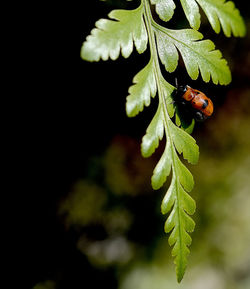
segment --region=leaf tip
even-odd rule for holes
[[[177,281],[179,284],[182,280],[184,276],[184,272],[183,274],[177,274]]]

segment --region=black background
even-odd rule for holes
[[[16,183],[20,193],[17,200],[21,200],[18,215],[12,229],[16,236],[14,240],[15,246],[22,253],[22,257],[13,265],[24,271],[21,282],[24,288],[31,288],[39,282],[50,279],[56,280],[57,288],[68,288],[72,289],[85,288],[98,288],[108,283],[109,289],[118,288],[113,270],[99,271],[90,266],[87,259],[75,246],[77,236],[74,231],[66,231],[57,215],[58,202],[68,193],[74,181],[86,174],[88,159],[94,155],[98,156],[103,152],[115,134],[125,134],[140,139],[143,134],[154,109],[154,105],[143,114],[131,119],[127,118],[125,111],[125,102],[128,89],[135,74],[147,63],[148,51],[141,56],[135,52],[127,59],[120,57],[118,61],[111,61],[96,63],[88,63],[79,58],[80,47],[98,19],[107,15],[109,11],[117,7],[108,5],[99,1],[88,1],[87,5],[81,4],[69,17],[70,11],[65,8],[49,34],[49,38],[43,37],[46,42],[43,46],[47,57],[41,57],[35,53],[34,59],[35,66],[40,67],[42,71],[38,72],[30,92],[30,98],[24,97],[20,102],[22,109],[22,115],[16,119],[16,130],[15,139],[18,143],[18,160],[15,169],[18,175]],[[213,39],[220,50],[226,49],[227,43],[233,43],[233,47],[225,51],[225,57],[229,56],[235,62],[242,57],[238,46],[245,42],[240,39],[225,39],[223,34],[215,35],[211,29],[207,31],[206,38]],[[196,88],[224,94],[230,88],[204,84],[199,77],[197,82],[189,81],[189,85],[196,82]],[[188,78],[182,65],[175,73],[168,75],[168,79],[173,81],[175,76],[186,85]],[[246,1],[237,1],[236,5],[244,17],[249,9]],[[233,70],[235,87],[245,84],[245,80],[237,76],[237,71]],[[174,20],[178,23],[184,18],[183,12],[179,10],[170,26],[174,27]],[[223,105],[223,97],[215,105]],[[187,22],[180,22],[183,27],[187,26]],[[241,53],[246,53],[247,45],[244,49]],[[129,7],[136,6],[130,3]],[[234,69],[238,69],[235,63]]]

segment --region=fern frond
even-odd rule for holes
[[[200,71],[202,77],[205,82],[209,81],[211,76],[213,82],[216,84],[227,84],[231,82],[231,73],[226,61],[222,56],[221,52],[218,50],[214,50],[215,46],[213,42],[209,40],[201,40],[204,36],[199,32],[192,29],[173,30],[162,27],[155,23],[153,23],[154,25],[157,41],[159,52],[160,50],[159,56],[167,71],[171,72],[176,69],[178,62],[178,49],[182,57],[188,73],[192,79],[197,79]]]
[[[174,246],[171,254],[175,257],[176,271],[178,283],[182,280],[187,264],[187,257],[190,252],[188,248],[190,245],[192,240],[188,233],[193,232],[195,225],[194,221],[188,216],[194,213],[196,207],[195,202],[186,192],[175,175],[173,175],[171,184],[163,200],[161,209],[163,214],[168,213],[171,209],[171,212],[165,223],[165,232],[167,233],[171,232],[169,239],[170,246]],[[178,158],[176,154],[175,157]]]
[[[133,43],[139,53],[143,53],[146,49],[148,40],[143,18],[143,5],[141,4],[137,9],[131,10],[114,10],[107,16],[114,20],[105,19],[101,19],[96,22],[96,28],[93,29],[87,39],[84,43],[81,50],[81,57],[86,60],[91,61],[99,61],[100,59],[107,60],[109,57],[113,60],[117,59],[120,53],[126,58],[129,57],[133,50]]]
[[[198,30],[200,26],[200,15],[198,3],[204,11],[207,16],[210,23],[215,32],[218,33],[220,32],[220,27],[222,27],[223,32],[227,37],[231,37],[231,33],[236,37],[241,37],[245,36],[246,32],[246,28],[243,19],[240,14],[239,10],[237,9],[232,1],[218,0],[180,0],[185,14],[189,22],[191,27]]]
[[[232,1],[218,0],[196,0],[202,8],[207,16],[210,23],[215,32],[218,33],[220,32],[220,25],[224,33],[227,37],[231,37],[231,33],[236,37],[241,37],[245,36],[246,32],[246,28],[243,19],[240,14],[239,10],[237,9]]]
[[[148,2],[144,0],[145,6],[145,21],[149,39],[151,55],[152,55],[156,82],[159,99],[159,105],[157,111],[142,140],[142,154],[148,157],[154,152],[163,136],[164,133],[166,137],[166,142],[165,149],[153,172],[151,181],[153,189],[157,189],[161,188],[172,170],[172,179],[171,184],[162,204],[162,212],[166,213],[173,208],[166,222],[165,229],[166,232],[172,232],[169,238],[169,244],[174,246],[172,252],[175,259],[177,277],[178,283],[182,279],[186,268],[189,251],[188,247],[191,243],[191,238],[188,233],[194,230],[194,223],[188,214],[193,214],[195,209],[194,200],[186,193],[191,191],[194,185],[193,177],[189,171],[180,160],[177,153],[182,154],[185,159],[194,164],[198,161],[199,149],[194,139],[183,130],[179,128],[173,123],[171,118],[175,112],[172,102],[172,94],[175,88],[165,81],[161,73],[157,51],[161,51],[162,47],[156,44],[155,35],[157,38],[157,32],[155,28]]]
[[[153,66],[153,62],[152,58],[151,58],[148,64],[134,77],[133,81],[135,84],[129,88],[129,94],[127,97],[126,108],[127,116],[132,117],[136,115],[144,109],[144,105],[149,107],[151,97],[154,97],[156,93],[156,84]]]
[[[177,67],[180,54],[183,59],[187,72],[192,79],[197,79],[199,72],[206,83],[211,79],[216,84],[228,84],[231,80],[231,73],[226,61],[219,50],[215,50],[215,44],[209,40],[203,40],[203,35],[196,30],[200,27],[200,21],[199,4],[206,14],[214,30],[218,33],[221,27],[226,35],[244,36],[245,32],[245,26],[239,12],[231,1],[219,0],[180,0],[189,23],[193,29],[174,30],[165,28],[155,22],[151,14],[150,3],[155,5],[156,12],[162,20],[167,21],[171,19],[176,5],[173,0],[141,0],[140,6],[133,10],[114,10],[109,15],[109,19],[100,19],[82,46],[81,55],[83,59],[90,61],[117,59],[120,53],[126,58],[132,53],[134,45],[139,54],[144,52],[149,44],[151,57],[147,65],[135,75],[132,85],[129,89],[126,101],[126,111],[128,116],[132,117],[143,111],[144,107],[150,105],[151,97],[158,95],[159,102],[157,110],[150,123],[142,140],[141,147],[141,152],[144,157],[150,157],[156,150],[164,136],[166,140],[165,149],[154,169],[151,181],[153,189],[160,189],[171,174],[170,185],[162,202],[161,209],[163,214],[169,213],[165,225],[165,232],[170,233],[169,244],[173,246],[172,253],[176,267],[177,279],[179,283],[185,274],[190,245],[192,240],[189,234],[194,230],[195,224],[190,216],[195,213],[196,203],[189,194],[193,188],[194,184],[193,176],[180,159],[181,154],[191,165],[197,163],[199,156],[199,147],[189,133],[193,130],[194,120],[188,125],[184,126],[178,110],[173,104],[173,93],[176,88],[166,81],[161,73],[160,60],[168,72],[173,72]]]

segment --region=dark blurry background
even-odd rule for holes
[[[22,226],[26,238],[27,262],[24,266],[27,273],[24,277],[25,288],[46,289],[57,289],[99,288],[104,286],[110,289],[159,289],[163,288],[222,289],[250,289],[250,134],[250,33],[244,38],[226,38],[223,33],[215,34],[204,15],[200,31],[220,49],[227,60],[232,71],[233,82],[226,87],[203,82],[200,77],[195,81],[190,81],[182,62],[173,74],[164,73],[166,80],[173,84],[176,76],[180,84],[187,84],[204,92],[213,99],[215,107],[214,115],[206,122],[196,125],[193,134],[200,148],[200,159],[198,165],[189,167],[195,179],[195,187],[191,194],[198,204],[194,217],[196,224],[187,272],[181,285],[177,285],[170,249],[163,229],[166,217],[160,214],[160,204],[169,183],[162,190],[153,191],[150,184],[151,174],[161,154],[164,142],[150,159],[142,159],[140,152],[140,141],[155,112],[157,98],[135,118],[127,118],[125,111],[125,103],[128,89],[135,74],[145,66],[149,58],[148,49],[142,56],[135,52],[127,59],[121,57],[116,61],[89,63],[79,59],[80,47],[99,18],[105,18],[113,8],[136,8],[136,1],[91,1],[80,7],[78,16],[79,42],[74,66],[65,64],[66,74],[56,82],[58,88],[52,96],[52,104],[44,105],[43,120],[36,122],[31,143],[29,184],[26,189],[31,192],[23,209],[28,217]],[[173,19],[165,26],[172,28],[184,28],[189,27],[178,2]],[[234,1],[245,20],[249,31],[250,25],[249,7],[247,1]]]

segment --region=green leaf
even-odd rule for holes
[[[187,264],[187,257],[189,253],[188,247],[191,243],[191,238],[188,233],[194,230],[195,223],[188,214],[194,214],[195,208],[195,202],[188,194],[192,189],[194,185],[193,177],[189,171],[182,163],[177,155],[177,151],[182,154],[190,163],[196,163],[199,155],[198,147],[194,139],[183,130],[175,126],[171,119],[174,116],[175,110],[173,103],[172,93],[175,88],[165,81],[161,74],[158,59],[158,55],[166,68],[173,71],[176,67],[178,60],[178,48],[171,34],[166,40],[164,28],[155,23],[149,13],[149,5],[146,5],[146,12],[145,21],[149,35],[151,53],[154,58],[155,76],[159,100],[159,106],[155,115],[147,130],[142,142],[142,153],[147,156],[151,155],[159,143],[159,139],[163,138],[163,129],[165,129],[166,141],[165,149],[153,172],[152,180],[152,188],[159,189],[164,183],[172,170],[172,178],[170,186],[162,202],[161,207],[162,214],[170,212],[165,224],[165,233],[171,232],[169,239],[170,246],[173,246],[172,254],[175,258],[177,280],[180,282],[184,275]],[[156,40],[157,42],[157,52],[156,49]]]
[[[152,155],[159,144],[159,139],[160,141],[163,137],[164,133],[164,129],[163,116],[162,108],[159,104],[157,111],[152,120],[146,131],[146,133],[142,140],[141,149],[141,150],[143,157],[148,157]]]
[[[176,186],[175,181],[176,183],[176,179],[175,174],[172,178],[172,179],[171,183],[163,199],[161,206],[161,210],[162,214],[164,214],[168,213],[171,209],[176,199]]]
[[[197,30],[199,29],[200,25],[200,17],[199,8],[195,0],[180,0],[185,14],[189,22],[191,27]]]
[[[162,77],[160,79],[160,83],[163,89],[162,94],[163,92],[164,100],[164,101],[166,105],[168,114],[169,114],[170,118],[172,118],[174,114],[175,110],[175,108],[173,104],[174,102],[173,95],[173,91],[177,89],[176,88],[170,84]]]
[[[165,232],[168,233],[172,231],[169,238],[169,242],[170,246],[174,246],[171,255],[175,257],[177,279],[179,283],[182,279],[187,265],[187,257],[190,252],[188,248],[191,244],[191,238],[188,233],[193,231],[195,226],[194,222],[188,214],[193,214],[195,210],[195,202],[185,191],[178,180],[179,179],[175,179],[173,183],[173,180],[170,187],[170,196],[168,191],[165,197],[165,202],[163,206],[169,210],[170,210],[173,205],[173,208],[165,223]]]
[[[185,123],[186,124],[182,123],[182,128],[189,134],[191,134],[192,133],[194,129],[195,121],[193,118],[189,124]]]
[[[187,119],[183,117],[179,111],[178,107],[176,107],[175,122],[175,123],[177,126],[181,126],[181,128],[189,134],[191,134],[193,131],[195,123],[195,120],[192,118],[191,120],[187,120]]]
[[[175,122],[178,127],[181,125],[181,120],[178,110],[178,106],[176,109],[175,120]]]
[[[221,52],[218,50],[214,50],[215,46],[213,42],[209,40],[197,41],[202,39],[203,35],[199,32],[191,29],[172,30],[160,27],[155,23],[155,31],[158,43],[158,50],[164,50],[163,54],[167,57],[178,59],[178,53],[176,48],[179,50],[184,62],[188,73],[192,79],[197,79],[200,70],[202,78],[206,82],[210,81],[210,77],[215,84],[227,84],[231,82],[231,73],[226,61],[222,56]],[[176,69],[177,63],[171,63],[161,58],[162,61],[167,71],[172,71]],[[163,46],[160,44],[164,41],[165,45]]]
[[[181,0],[182,7],[191,27],[198,30],[200,26],[200,15],[199,8],[197,4],[198,3],[204,11],[207,16],[210,23],[215,32],[218,33],[220,32],[220,26],[222,27],[224,34],[228,37],[230,37],[232,32],[234,36],[238,37],[242,37],[246,35],[246,28],[243,19],[240,14],[239,10],[237,9],[232,1],[218,0]]]
[[[186,232],[193,232],[195,227],[195,223],[189,215],[183,210],[181,210],[181,214],[180,216],[182,220],[183,224],[184,229],[185,227]],[[191,238],[187,238],[189,237],[185,238],[187,239],[186,243],[188,247],[191,243]]]
[[[101,19],[96,22],[96,27],[91,31],[91,35],[88,36],[81,49],[81,57],[86,60],[91,61],[99,61],[100,59],[107,60],[109,57],[113,60],[117,59],[120,53],[126,58],[133,52],[133,42],[138,52],[141,53],[146,50],[148,38],[143,19],[143,3],[136,10],[114,10],[108,15],[108,17],[117,21],[106,19]]]
[[[174,1],[172,0],[151,0],[151,3],[156,5],[156,11],[160,18],[164,21],[169,21],[172,17],[173,16],[175,7],[176,7]]]
[[[152,155],[159,144],[159,139],[160,141],[163,137],[164,133],[164,118],[161,104],[159,104],[157,111],[146,131],[146,133],[142,140],[141,148],[142,156],[144,157],[148,157]],[[174,108],[173,104],[172,93],[175,88],[167,82],[166,82],[164,78],[161,78],[161,84],[163,88],[164,97],[165,99],[169,115],[172,117],[174,113]],[[154,82],[151,82],[151,86],[152,84]],[[128,114],[128,110],[127,108],[127,112]]]
[[[173,43],[167,40],[166,42],[166,37],[165,33],[158,32],[156,35],[157,37],[157,45],[159,57],[162,63],[165,67],[165,69],[169,72],[173,72],[176,68],[178,64],[178,52],[174,44],[175,43]]]
[[[169,140],[168,140],[163,153],[153,172],[153,175],[151,181],[153,189],[157,190],[158,189],[164,184],[167,178],[167,176],[169,176],[171,169],[172,162],[171,153],[171,144]]]
[[[182,195],[181,206],[189,215],[193,215],[195,211],[196,207],[196,203],[195,202],[187,192],[186,194],[186,192],[180,185],[180,192]]]
[[[186,191],[190,192],[193,189],[194,183],[193,177],[189,170],[183,164],[180,160],[175,151],[174,156],[174,161],[176,174],[180,183]]]
[[[179,154],[183,153],[183,157],[190,163],[195,165],[198,161],[199,155],[199,148],[194,139],[187,133],[183,130],[175,126],[171,121],[170,126],[170,130],[173,141],[177,150]]]
[[[218,0],[196,0],[202,8],[207,16],[210,23],[215,32],[218,33],[220,32],[220,24],[222,28],[224,33],[228,38],[232,34],[237,37],[242,37],[246,35],[246,28],[243,19],[240,14],[239,10],[237,9],[232,1]]]
[[[178,227],[179,225],[177,220],[178,218],[178,207],[176,202],[172,210],[165,223],[164,229],[166,233],[168,233],[173,230],[174,227]],[[171,240],[171,245],[173,245],[174,242],[172,242],[174,240]],[[175,231],[174,234],[172,234],[176,236],[176,239],[178,235],[175,235]],[[175,184],[175,190],[176,188],[176,182]]]
[[[126,109],[127,114],[129,117],[133,117],[143,110],[144,106],[149,106],[150,104],[151,96],[154,97],[156,93],[156,85],[153,67],[153,64],[152,57],[149,62],[144,69],[143,69],[134,77],[133,81],[135,84],[129,88],[129,95],[127,96]]]

